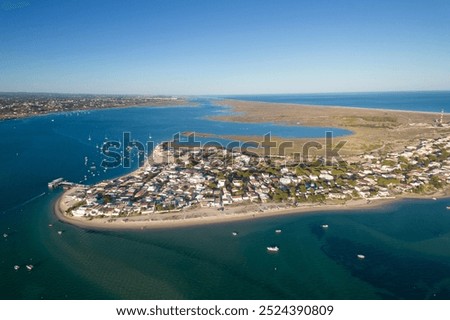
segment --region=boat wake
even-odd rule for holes
[[[5,210],[0,213],[4,214],[11,211],[18,209],[24,206],[41,197],[45,195],[47,193],[45,192],[42,193],[27,200],[11,208]]]

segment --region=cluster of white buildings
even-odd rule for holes
[[[407,192],[424,192],[428,189],[450,184],[450,137],[437,139],[423,140],[419,145],[407,147],[402,153],[390,153],[384,156],[372,155],[363,155],[360,162],[345,166],[327,167],[323,166],[315,167],[297,164],[286,165],[286,159],[277,161],[272,158],[269,166],[263,158],[214,147],[176,152],[166,146],[158,145],[154,152],[155,162],[131,174],[117,179],[105,181],[79,191],[72,196],[80,204],[70,210],[74,216],[123,216],[182,210],[193,206],[222,208],[226,206],[252,202],[284,202],[295,203],[308,201],[347,200],[358,198],[372,199],[390,197]]]

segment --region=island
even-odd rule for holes
[[[220,146],[184,147],[168,142],[157,145],[145,165],[128,175],[89,186],[75,186],[64,192],[55,204],[55,212],[61,220],[87,228],[128,229],[138,229],[181,226],[265,217],[272,215],[331,210],[345,210],[370,207],[384,204],[395,199],[417,197],[432,199],[449,196],[450,174],[450,142],[449,127],[442,114],[342,108],[317,107],[313,113],[322,111],[324,125],[330,124],[329,119],[335,119],[337,127],[352,128],[354,135],[343,137],[350,142],[341,159],[328,159],[319,153],[299,160],[294,146],[291,151],[280,154],[274,151],[267,155],[261,148],[250,151],[246,149],[230,149]],[[279,121],[284,117],[283,112],[298,112],[302,108],[298,106],[283,109],[283,105],[275,105],[276,110],[262,109],[260,103],[238,102],[230,101],[226,105],[234,105],[239,112],[216,120],[237,121],[263,121],[282,122],[291,125],[305,125],[301,119],[304,113]],[[384,135],[386,139],[381,144],[376,140]],[[255,137],[235,137],[242,139],[255,140]],[[269,115],[256,117],[252,112]]]

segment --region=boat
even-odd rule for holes
[[[14,267],[14,271],[15,269],[16,271],[20,269],[20,266],[19,265],[15,265]]]
[[[324,224],[321,226],[323,229],[327,229],[329,227],[328,224]]]
[[[277,229],[276,231],[275,229],[275,233],[279,234],[280,233],[283,231],[281,229]]]
[[[450,210],[450,206],[447,206],[446,209],[449,210]]]
[[[238,232],[232,232],[233,237],[234,236],[237,236],[238,234]]]
[[[89,134],[88,141],[91,141],[92,140],[90,135]]]
[[[34,266],[30,264],[31,265],[26,265],[27,270],[29,271],[33,270]]]
[[[357,254],[357,258],[363,260],[361,259],[365,259],[365,255],[361,254]]]
[[[3,236],[5,238],[9,237],[8,236],[8,234],[4,233]]]
[[[47,226],[52,227],[53,227],[53,224],[50,224]]]
[[[432,200],[436,201],[438,199],[435,197],[433,197]]]
[[[62,235],[63,231],[58,231],[57,233],[60,235]]]
[[[278,252],[279,250],[280,249],[276,246],[269,246],[268,248],[267,246],[267,251],[272,252]]]

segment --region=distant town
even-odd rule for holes
[[[133,173],[116,179],[104,181],[92,186],[78,186],[65,195],[66,214],[75,217],[124,217],[182,211],[192,208],[215,208],[219,211],[244,204],[260,204],[263,212],[265,203],[293,209],[303,203],[343,203],[357,199],[369,202],[378,199],[387,199],[407,194],[426,194],[431,196],[438,191],[448,188],[450,181],[450,136],[431,139],[423,139],[416,145],[406,146],[403,152],[393,152],[382,155],[376,154],[361,154],[357,161],[349,162],[343,161],[329,165],[319,161],[312,163],[301,163],[288,156],[259,156],[217,147],[175,149],[167,142],[155,147],[151,161]]]
[[[166,96],[143,96],[121,95],[75,95],[40,93],[0,93],[0,120],[21,118],[50,113],[100,109],[134,106],[152,106],[165,105],[182,104],[186,101],[181,98]]]

